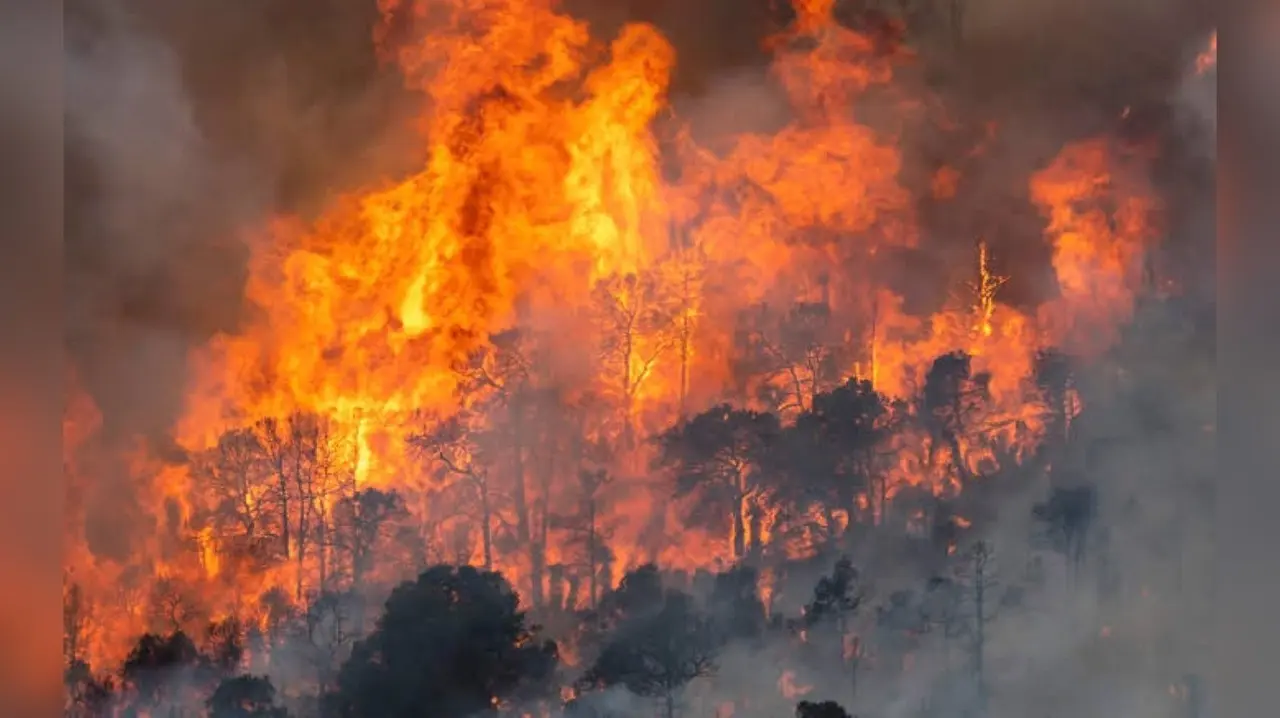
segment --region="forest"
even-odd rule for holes
[[[67,652],[75,715],[174,715],[164,707],[207,703],[210,716],[287,715],[268,673],[287,687],[300,715],[467,716],[495,708],[539,716],[550,710],[629,713],[623,695],[657,700],[663,716],[705,714],[737,699],[750,711],[784,711],[784,702],[811,694],[849,706],[877,705],[908,684],[920,703],[901,715],[975,715],[1011,681],[1011,700],[1033,700],[1021,677],[1004,678],[1018,651],[1040,652],[1010,637],[1029,623],[1072,627],[1103,682],[1107,665],[1131,672],[1130,654],[1156,638],[1124,623],[1123,611],[1158,585],[1164,610],[1194,611],[1200,598],[1196,546],[1209,503],[1212,406],[1194,395],[1209,388],[1209,358],[1176,303],[1153,301],[1110,355],[1084,368],[1056,351],[1039,354],[1035,375],[1045,439],[1020,452],[988,418],[988,382],[960,352],[935,358],[918,397],[895,403],[854,378],[812,395],[793,419],[725,404],[711,408],[656,434],[653,471],[670,477],[669,498],[693,497],[685,525],[733,536],[722,571],[679,572],[646,563],[615,578],[608,505],[621,487],[607,469],[580,469],[573,513],[539,516],[522,527],[490,517],[476,566],[446,546],[429,555],[395,490],[344,488],[320,422],[302,417],[228,434],[198,463],[206,484],[220,496],[209,524],[238,542],[218,560],[276,565],[294,561],[310,546],[322,568],[314,594],[289,585],[270,588],[247,611],[187,632],[210,608],[177,586],[155,586],[155,631],[138,638],[117,677],[97,678],[80,656],[75,586],[67,603]],[[488,483],[488,467],[511,457],[478,448],[496,437],[466,436],[477,448],[461,453],[456,430],[411,437],[440,482],[458,474],[459,508],[480,519],[519,511],[520,494]],[[895,442],[916,431],[938,449],[925,456],[950,483],[939,493],[907,486],[886,490]],[[1196,669],[1158,661],[1143,678],[1193,701]],[[523,599],[495,566],[510,561],[544,588]],[[417,574],[376,603],[380,584],[408,565]],[[305,505],[332,490],[332,521]],[[802,702],[803,715],[843,715],[837,706]],[[1097,614],[1081,616],[1068,600],[1088,595]],[[562,553],[550,558],[545,537],[555,532]],[[1070,401],[1091,408],[1073,416]]]
[[[1041,50],[981,35],[981,3],[770,2],[663,4],[536,0],[361,0],[313,11],[279,0],[225,22],[108,0],[80,3],[73,71],[136,90],[129,109],[170,130],[141,139],[110,103],[70,112],[72,276],[69,388],[63,426],[66,497],[62,638],[67,718],[785,718],[1028,718],[1205,716],[1216,414],[1212,233],[1213,167],[1195,97],[1215,80],[1216,34],[1192,19],[1148,31],[1159,46],[1138,60],[1065,33]],[[247,59],[224,58],[230,32]]]

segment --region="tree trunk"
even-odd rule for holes
[[[689,363],[691,351],[691,325],[689,315],[690,309],[688,305],[689,289],[689,276],[686,268],[683,278],[683,290],[682,315],[680,335],[680,380],[678,400],[678,421],[683,422],[687,412],[687,403],[689,380]]]
[[[598,555],[596,527],[596,502],[593,498],[588,500],[588,522],[587,547],[587,562],[589,570],[589,607],[594,610],[597,606],[598,595],[597,562]]]
[[[308,497],[304,495],[301,473],[296,478],[298,489],[298,523],[296,535],[297,552],[295,557],[296,585],[296,595],[299,600],[303,597],[305,562],[308,545],[308,532],[310,521],[309,508],[310,502]]]
[[[634,388],[632,384],[632,369],[631,364],[634,352],[634,327],[629,326],[625,329],[624,350],[622,358],[623,368],[623,433],[622,440],[624,449],[628,451],[634,448],[634,430],[632,419],[634,396]]]
[[[736,560],[743,558],[745,554],[745,524],[743,514],[745,510],[745,498],[740,491],[734,501],[733,532],[733,558]]]
[[[985,599],[986,577],[984,563],[980,560],[976,564],[975,579],[975,627],[974,666],[978,706],[980,715],[985,715],[986,709],[986,689],[984,656],[985,652]]]
[[[529,551],[531,567],[536,565],[536,550],[531,535],[528,503],[525,478],[526,469],[525,464],[521,421],[517,409],[513,409],[512,417],[514,446],[513,479],[513,500],[517,517],[516,531],[518,543],[524,550]],[[540,607],[542,602],[540,576],[531,575],[530,596],[533,607]]]
[[[563,567],[559,564],[553,564],[548,567],[547,573],[548,575],[548,603],[551,610],[557,612],[564,610],[566,599],[564,589],[564,576]]]
[[[322,510],[317,512],[318,516],[318,539],[317,543],[318,557],[319,587],[322,592],[328,590],[328,548],[331,543],[326,513]]]
[[[547,543],[550,530],[550,515],[548,504],[556,469],[555,462],[559,445],[553,442],[547,442],[547,460],[540,474],[539,495],[534,504],[534,510],[536,514],[536,523],[534,527],[534,542],[531,548],[531,574],[535,591],[533,598],[536,606],[543,601],[544,585],[547,563]]]
[[[277,494],[280,505],[281,537],[281,545],[283,556],[287,561],[291,554],[291,542],[288,479],[283,467],[283,460],[277,459],[276,473],[277,477]]]
[[[487,483],[487,479],[479,481],[481,506],[481,522],[483,557],[485,571],[491,571],[493,566],[492,543],[491,513],[490,498]]]

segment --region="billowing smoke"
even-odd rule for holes
[[[108,433],[162,433],[176,413],[185,353],[212,333],[234,327],[245,308],[240,305],[248,231],[272,211],[308,211],[332,191],[389,175],[404,162],[410,129],[404,121],[406,101],[396,69],[378,64],[371,45],[377,11],[373,2],[292,3],[288,0],[248,4],[188,3],[181,6],[143,0],[81,0],[68,6],[68,197],[69,341],[83,377],[105,410]],[[909,69],[901,81],[930,84],[958,114],[978,116],[999,129],[998,155],[972,184],[977,197],[956,205],[987,216],[1016,201],[1025,177],[1068,139],[1120,127],[1120,114],[1173,97],[1186,76],[1187,52],[1208,34],[1193,6],[1141,3],[1005,3],[971,2],[962,19],[967,48],[956,78],[911,78]],[[747,129],[767,130],[786,119],[765,74],[762,40],[785,25],[790,10],[767,2],[636,3],[613,0],[581,0],[567,7],[591,20],[603,37],[624,20],[652,21],[673,41],[678,57],[673,104],[706,137]],[[909,156],[906,172],[927,178],[938,137],[907,135],[902,143]],[[1035,241],[1009,237],[998,254],[1031,257],[1032,270],[1014,276],[1013,295],[1045,291],[1016,287],[1046,257]],[[973,237],[955,229],[926,233],[925,243],[960,244],[969,253]],[[1018,235],[1037,232],[1038,220],[1030,213],[1021,221],[1008,216]],[[1205,109],[1206,88],[1197,84],[1188,106]],[[920,24],[947,22],[916,9]],[[951,43],[944,27],[935,43]],[[946,223],[963,226],[966,219],[949,216]]]
[[[311,3],[187,3],[182,6],[144,0],[81,0],[68,4],[66,55],[66,340],[77,383],[92,396],[104,418],[98,438],[113,448],[99,455],[119,457],[140,438],[160,447],[181,409],[189,353],[218,332],[233,331],[244,316],[243,287],[252,231],[276,211],[307,211],[321,196],[383,172],[409,130],[395,121],[399,77],[380,68],[372,54],[373,3],[330,3],[326,11]],[[115,557],[127,551],[136,516],[128,466],[97,466],[87,530],[95,548]]]
[[[235,328],[239,319],[248,232],[275,211],[306,211],[329,192],[378,175],[387,165],[389,137],[405,132],[394,119],[399,79],[379,66],[372,54],[373,3],[331,3],[324,10],[311,3],[187,3],[181,7],[143,0],[84,0],[68,4],[67,73],[69,340],[77,364],[105,410],[108,432],[123,435],[164,431],[175,414],[185,352],[214,333]]]
[[[181,410],[189,354],[219,332],[235,332],[256,310],[242,301],[250,244],[266,219],[279,214],[313,215],[336,192],[398,175],[419,161],[417,129],[407,122],[417,103],[394,66],[380,64],[373,49],[376,3],[273,0],[268,2],[83,0],[68,7],[68,341],[75,370],[104,416],[102,440],[120,465],[95,466],[84,531],[91,552],[122,559],[148,520],[135,504],[126,451],[141,436],[160,448]],[[1025,180],[1070,141],[1101,135],[1139,142],[1156,137],[1173,158],[1150,179],[1172,207],[1167,274],[1187,287],[1207,282],[1203,254],[1211,202],[1204,174],[1213,161],[1216,81],[1190,69],[1210,30],[1194,3],[972,0],[958,16],[928,11],[923,2],[883,8],[921,31],[919,62],[894,72],[899,89],[933,91],[967,133],[945,134],[932,122],[895,124],[902,97],[873,95],[857,105],[858,120],[895,136],[903,155],[902,182],[920,202],[920,246],[876,259],[876,268],[913,311],[929,313],[947,299],[940,288],[969,271],[976,234],[984,232],[1010,281],[1000,301],[1032,308],[1057,292],[1041,218],[1031,203]],[[1203,484],[1211,466],[1204,439],[1213,396],[1204,386],[1211,357],[1185,314],[1162,307],[1138,312],[1126,346],[1147,349],[1109,362],[1145,373],[1146,385],[1097,405],[1077,421],[1105,451],[1069,459],[1099,492],[1098,542],[1087,550],[1110,561],[1081,578],[1065,560],[1038,566],[1043,604],[1013,608],[989,627],[989,672],[1006,716],[1033,715],[1032,706],[1059,705],[1059,715],[1161,716],[1181,674],[1203,672],[1203,598],[1209,518]],[[746,132],[771,133],[792,119],[761,42],[785,27],[790,11],[771,2],[573,0],[565,5],[606,38],[628,20],[652,21],[676,48],[671,110],[705,148]],[[689,689],[707,716],[719,702],[734,701],[738,718],[777,716],[793,709],[792,697],[779,700],[787,647],[781,643],[728,648],[716,676]],[[855,705],[883,718],[943,715],[949,698],[970,702],[969,685],[943,686],[956,648],[937,635],[924,638],[907,679],[862,690]],[[1027,584],[1033,509],[1052,487],[1037,484],[991,498],[985,540],[995,545],[1004,583]],[[907,556],[873,538],[850,557],[876,580],[880,605],[896,589],[920,588],[932,577],[913,569]],[[795,617],[833,561],[797,569],[776,590],[775,610]],[[847,678],[835,661],[794,677],[796,697],[843,699]],[[587,708],[612,716],[644,716],[650,705],[617,689],[592,695]],[[1100,641],[1120,641],[1143,655],[1124,665],[1091,667]],[[961,174],[961,195],[945,205],[926,200],[943,169]],[[271,669],[279,682],[314,668],[284,648]],[[1118,369],[1105,363],[1090,374],[1092,397],[1108,397]],[[957,157],[977,158],[968,166],[943,166]],[[533,444],[542,433],[511,434]]]

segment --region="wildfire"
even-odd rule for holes
[[[1061,300],[1043,307],[1040,319],[1056,343],[1068,343],[1084,355],[1101,351],[1115,339],[1114,332],[1132,313],[1135,296],[1145,280],[1144,254],[1152,239],[1151,217],[1154,211],[1149,188],[1136,184],[1137,173],[1120,174],[1125,169],[1114,151],[1102,141],[1088,141],[1065,148],[1051,164],[1031,179],[1031,195],[1049,219],[1048,232],[1054,243],[1053,263],[1062,295]]]
[[[1100,351],[1132,310],[1150,241],[1151,200],[1113,148],[1101,141],[1071,145],[1029,181],[1031,197],[1045,216],[1061,298],[1026,313],[1004,303],[992,248],[982,240],[953,300],[933,316],[918,316],[869,268],[880,252],[917,245],[913,191],[901,182],[902,156],[894,141],[858,121],[858,100],[869,88],[890,84],[899,57],[832,20],[832,0],[797,1],[798,20],[772,43],[774,79],[784,88],[793,120],[774,134],[743,134],[718,153],[697,145],[688,131],[669,131],[668,85],[676,53],[655,27],[632,23],[606,44],[549,0],[381,0],[387,14],[411,7],[421,25],[411,41],[381,46],[422,94],[420,170],[336,200],[313,222],[281,217],[254,237],[245,298],[259,311],[248,325],[210,341],[190,358],[191,385],[175,436],[188,456],[178,461],[139,447],[129,471],[147,517],[125,558],[90,551],[82,514],[72,515],[68,562],[91,622],[75,652],[96,666],[118,662],[132,637],[149,628],[190,625],[213,614],[267,622],[280,595],[295,601],[376,579],[370,556],[385,552],[386,521],[409,537],[397,567],[458,560],[500,568],[529,600],[590,606],[630,568],[650,559],[681,570],[724,565],[735,538],[672,526],[682,516],[662,477],[649,472],[650,434],[727,398],[790,418],[811,407],[814,396],[857,376],[893,399],[916,395],[935,356],[963,350],[991,380],[983,424],[1004,427],[981,439],[962,434],[943,447],[922,432],[897,435],[881,487],[836,510],[807,517],[825,535],[837,535],[864,513],[883,521],[885,504],[907,486],[943,493],[990,469],[1003,450],[1028,448],[1042,429],[1030,379],[1037,350],[1060,343],[1080,352]],[[751,492],[741,506],[742,542],[804,557],[821,538],[792,531],[768,492]],[[84,449],[99,420],[83,392],[67,408],[68,484],[76,492],[95,480]],[[945,166],[922,192],[953,199],[964,176]],[[788,670],[778,684],[788,698],[808,692]],[[369,489],[397,490],[401,505]]]

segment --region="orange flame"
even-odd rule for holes
[[[419,171],[337,199],[312,222],[280,217],[253,236],[246,299],[258,310],[250,322],[193,353],[185,412],[174,434],[188,456],[179,461],[141,444],[125,458],[146,519],[126,553],[92,550],[82,504],[102,467],[91,461],[99,418],[86,393],[73,393],[64,421],[69,479],[68,581],[84,591],[80,652],[97,667],[118,663],[135,635],[233,615],[266,627],[281,602],[302,602],[319,590],[389,582],[426,561],[490,562],[516,584],[524,600],[590,606],[630,568],[652,559],[675,569],[724,567],[735,539],[679,524],[684,512],[662,477],[648,472],[648,435],[726,399],[793,418],[820,393],[857,376],[891,399],[916,396],[935,356],[962,350],[992,379],[975,430],[944,447],[916,429],[894,434],[880,487],[837,509],[788,515],[769,492],[753,490],[739,505],[744,544],[799,559],[861,520],[883,521],[885,504],[910,486],[941,494],[1035,444],[1043,428],[1031,375],[1036,351],[1052,344],[1085,353],[1103,350],[1133,309],[1153,235],[1151,194],[1123,155],[1101,140],[1069,146],[1030,180],[1030,197],[1043,212],[1061,296],[1030,312],[1003,303],[997,251],[975,236],[972,261],[943,309],[922,317],[869,268],[883,251],[917,246],[914,189],[904,185],[896,142],[858,121],[857,102],[872,86],[889,86],[901,57],[833,21],[833,0],[802,0],[793,26],[769,43],[793,120],[774,133],[745,133],[714,153],[669,114],[666,95],[676,53],[655,27],[632,23],[605,45],[550,0],[380,0],[384,13],[410,11],[419,27],[400,45],[383,28],[381,49],[422,94],[422,151]],[[965,176],[944,167],[921,192],[952,199]],[[404,498],[403,516],[360,492],[394,488]],[[382,510],[398,524],[396,543],[373,531]],[[534,412],[546,396],[562,407],[550,417]],[[365,573],[364,554],[396,555]],[[765,571],[761,592],[771,604],[776,575]],[[997,131],[992,124],[970,159],[981,156]],[[806,693],[784,672],[778,690]],[[448,447],[422,452],[424,435]],[[572,531],[552,520],[573,516]]]

